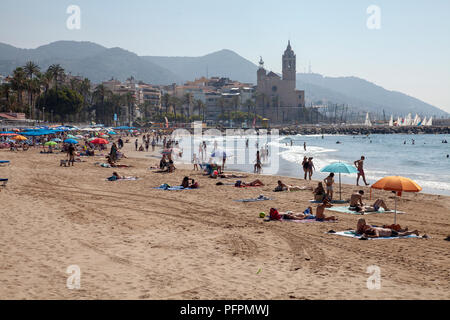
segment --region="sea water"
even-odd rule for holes
[[[367,182],[372,184],[383,177],[397,175],[410,178],[418,183],[426,193],[450,195],[450,158],[446,158],[450,151],[450,145],[441,142],[450,139],[450,135],[427,135],[379,134],[366,136],[323,135],[267,136],[247,136],[203,137],[197,139],[185,137],[179,139],[183,155],[179,160],[188,163],[195,152],[199,157],[199,143],[205,140],[207,144],[207,150],[204,161],[208,161],[214,149],[214,141],[218,141],[219,149],[225,151],[227,156],[226,169],[253,172],[257,143],[259,148],[268,146],[269,152],[269,159],[272,164],[264,164],[262,174],[275,175],[303,178],[304,174],[301,164],[304,156],[313,158],[313,162],[316,170],[313,175],[313,180],[322,180],[329,174],[319,172],[328,164],[338,161],[345,162],[351,165],[362,156],[366,158],[364,165]],[[356,184],[356,174],[342,174],[342,183]],[[245,142],[248,138],[250,147],[246,149]],[[221,164],[221,159],[217,159],[217,163]],[[306,142],[306,151],[303,149]],[[361,178],[360,184],[364,185]]]

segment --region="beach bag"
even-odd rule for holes
[[[270,211],[270,219],[273,220],[281,220],[282,218],[282,217],[279,213],[277,209],[273,208],[271,208]]]
[[[235,183],[235,187],[241,187],[242,181],[238,180],[240,181],[238,181]]]

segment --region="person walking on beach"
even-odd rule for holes
[[[327,197],[331,200],[333,199],[333,190],[334,178],[335,174],[334,173],[330,173],[330,174],[326,179],[325,177],[324,182],[326,184],[327,194],[326,192]]]
[[[136,139],[135,144],[135,150],[138,151],[138,139]]]
[[[304,173],[304,179],[307,180],[308,169],[308,165],[309,166],[307,157],[305,156],[303,160],[302,165]]]
[[[308,168],[309,180],[312,180],[313,171],[315,171],[315,167],[312,160],[314,159],[311,156],[308,160]]]
[[[261,162],[260,153],[261,152],[257,151],[256,156],[256,162],[254,166],[254,173],[260,174],[261,172]]]
[[[69,166],[71,162],[73,167],[74,166],[75,156],[75,148],[72,143],[68,147],[67,152],[69,159]]]
[[[152,144],[152,150],[154,153],[155,150],[156,142],[154,137],[152,140],[151,146]]]
[[[367,186],[369,185],[366,180],[364,169],[364,162],[365,158],[363,155],[360,160],[355,161],[354,164],[358,171],[357,180],[357,186],[359,186],[359,179],[362,177],[365,184]]]
[[[307,151],[306,142],[304,142],[304,151]]]

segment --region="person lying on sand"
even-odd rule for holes
[[[220,174],[219,177],[222,178],[226,179],[239,178],[245,178],[249,177],[247,175],[243,175],[229,174]]]
[[[308,187],[293,186],[284,184],[281,180],[279,180],[277,186],[274,190],[274,192],[280,192],[287,191],[291,192],[296,191],[308,190]]]
[[[184,189],[190,188],[194,189],[199,187],[198,183],[196,182],[195,181],[195,180],[188,177],[184,177],[182,182],[181,185]],[[189,181],[192,181],[191,185],[190,183],[189,185]]]
[[[291,220],[300,220],[315,219],[316,217],[312,215],[313,211],[312,207],[308,207],[303,213],[296,213],[288,211],[289,212],[283,213],[281,214],[282,218],[282,219]]]
[[[387,206],[384,200],[380,199],[377,199],[372,206],[366,206],[362,201],[362,195],[363,197],[365,191],[361,190],[357,193],[355,193],[351,196],[350,201],[350,205],[349,210],[354,211],[361,213],[370,212],[376,212],[380,210],[380,208],[382,208],[386,211],[390,211],[390,210]]]
[[[237,187],[253,187],[264,186],[264,184],[261,180],[257,179],[252,182],[248,183],[240,181],[237,181],[235,185]]]
[[[387,228],[374,227],[367,225],[366,220],[362,218],[358,220],[357,225],[356,234],[360,234],[364,238],[368,238],[391,237],[399,237],[406,236],[414,234],[419,236],[419,232],[416,230],[413,231],[399,232],[395,230]]]
[[[322,222],[327,221],[335,221],[338,219],[334,216],[329,217],[325,216],[324,212],[326,208],[330,208],[334,206],[330,203],[329,202],[327,198],[326,197],[323,201],[323,203],[318,206],[316,210],[316,221]]]
[[[373,205],[374,206],[364,206],[362,211],[360,212],[377,212],[382,208],[386,211],[390,211],[383,199],[377,199]]]

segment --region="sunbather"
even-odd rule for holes
[[[334,216],[330,216],[330,217],[325,216],[324,212],[326,208],[330,208],[334,206],[329,202],[327,198],[326,197],[323,201],[323,203],[318,206],[316,210],[316,220],[321,222],[328,221],[335,221],[338,219]]]
[[[249,183],[243,182],[241,181],[237,181],[235,185],[237,187],[253,187],[264,186],[264,184],[261,180],[257,179]]]
[[[296,191],[306,190],[309,188],[307,187],[293,186],[284,184],[280,179],[277,186],[274,190],[274,192],[280,192],[287,191],[291,192]]]
[[[197,182],[195,182],[195,180],[188,177],[184,177],[184,178],[182,182],[181,186],[186,189],[189,188],[197,188],[199,187]],[[190,185],[189,181],[193,181],[192,182]]]
[[[288,211],[289,212],[283,213],[281,214],[282,218],[288,220],[304,220],[313,219],[317,218],[313,215],[313,209],[310,207],[303,212],[301,213],[296,213]]]
[[[358,219],[357,225],[356,234],[362,235],[363,238],[368,238],[391,237],[399,237],[406,236],[416,234],[418,237],[419,233],[417,230],[412,231],[400,232],[395,230],[387,228],[374,227],[367,225],[365,219]]]
[[[322,182],[320,182],[319,181],[318,186],[313,192],[314,196],[314,200],[317,201],[323,201],[325,197],[326,193],[324,188]]]

